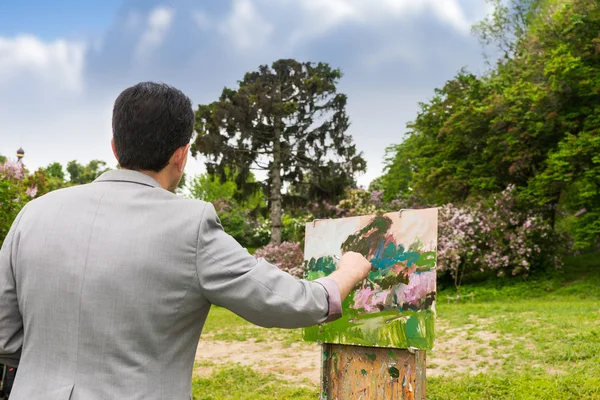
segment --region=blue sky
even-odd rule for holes
[[[484,69],[481,47],[469,28],[489,11],[485,0],[108,0],[83,1],[0,0],[0,154],[12,155],[20,145],[26,150],[26,165],[33,168],[57,161],[102,159],[115,166],[109,144],[112,103],[122,89],[143,80],[163,81],[182,89],[197,104],[208,103],[216,99],[224,86],[233,87],[245,72],[281,58],[295,58],[301,61],[325,61],[345,72],[339,88],[349,96],[348,110],[352,125],[349,131],[368,162],[368,172],[358,179],[364,186],[381,173],[385,146],[402,141],[406,123],[416,116],[418,102],[431,98],[433,91],[465,66],[475,73]],[[188,173],[202,172],[202,158],[189,162]]]

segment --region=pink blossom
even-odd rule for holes
[[[364,311],[369,312],[375,312],[380,310],[378,305],[382,306],[387,304],[390,292],[390,290],[374,290],[369,287],[365,287],[356,291],[353,298],[353,303],[352,308],[358,310],[364,309]]]
[[[435,291],[436,274],[435,270],[422,273],[413,273],[409,278],[409,283],[403,289],[400,295],[400,303],[406,302],[412,305],[418,305],[421,300],[425,298],[428,293]]]
[[[34,198],[36,195],[38,190],[37,186],[33,186],[26,189],[26,195],[30,197],[30,198]]]
[[[0,164],[0,175],[4,178],[13,178],[18,180],[22,179],[24,175],[24,171],[23,166],[20,162],[16,162],[7,160],[2,164]]]
[[[270,244],[256,251],[254,255],[258,258],[263,258],[267,261],[277,266],[297,278],[302,278],[304,269],[304,255],[302,249],[298,243],[283,242],[279,245]]]

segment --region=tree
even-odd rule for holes
[[[490,5],[493,11],[481,21],[473,26],[472,30],[479,38],[483,46],[494,46],[501,56],[507,59],[514,57],[516,53],[519,43],[528,33],[529,27],[542,7],[544,0],[486,0]]]
[[[409,140],[403,143],[391,146],[386,149],[386,154],[384,171],[384,175],[378,178],[377,185],[377,189],[370,189],[371,191],[376,190],[384,190],[384,201],[389,202],[397,198],[406,198],[409,194],[411,186],[413,167],[410,160],[410,152],[406,150],[410,144]]]
[[[240,204],[249,210],[257,210],[265,206],[265,199],[262,191],[258,191],[251,193],[245,193],[243,189],[236,184],[238,174],[233,172],[229,168],[225,168],[223,172],[225,173],[225,181],[219,176],[208,172],[194,177],[190,183],[189,190],[191,197],[209,202],[212,202],[225,199],[234,201]],[[254,176],[251,172],[246,179],[247,183],[251,184],[257,182]]]
[[[344,196],[347,189],[356,187],[356,181],[353,175],[338,163],[330,161],[316,168],[316,170],[304,175],[303,180],[297,180],[291,183],[285,198],[294,197],[301,203],[306,204],[309,202],[334,205],[338,203]]]
[[[394,147],[389,148],[383,180],[386,202],[400,197],[406,199],[411,193],[423,204],[439,205],[448,202],[465,201],[470,195],[488,193],[502,190],[509,182],[506,177],[506,168],[498,168],[503,163],[502,159],[496,160],[497,154],[487,148],[493,134],[490,130],[491,117],[488,112],[487,102],[492,88],[488,81],[463,70],[441,88],[435,90],[435,96],[427,103],[421,103],[419,112],[415,121],[408,124],[409,131],[404,142]]]
[[[44,169],[47,176],[47,177],[56,178],[62,181],[63,180],[65,179],[65,174],[63,168],[61,164],[57,162],[54,162],[49,165],[45,168]]]
[[[41,170],[45,173],[46,183],[48,187],[48,191],[56,190],[67,186],[67,182],[65,180],[65,173],[62,165],[58,162],[54,162]]]
[[[109,169],[104,161],[96,160],[92,160],[86,165],[79,164],[77,161],[73,160],[67,164],[67,171],[70,177],[70,184],[85,184],[93,182],[94,180]]]
[[[400,179],[402,168],[410,169],[410,190],[424,203],[440,204],[490,196],[512,185],[532,203],[537,203],[555,227],[558,209],[564,211],[571,220],[576,247],[585,248],[597,241],[600,236],[600,198],[597,194],[600,186],[600,164],[597,158],[600,103],[600,66],[598,59],[600,52],[600,4],[593,0],[535,2],[536,12],[528,17],[526,26],[514,44],[514,52],[482,78],[462,71],[442,88],[437,90],[434,99],[423,104],[415,121],[409,125],[410,131],[407,140],[397,147],[395,157],[390,157],[384,181],[392,191],[401,192],[406,186],[406,179]],[[534,2],[521,1],[526,5]]]
[[[351,138],[346,132],[350,124],[346,111],[347,96],[337,92],[336,86],[342,75],[340,71],[324,63],[298,62],[294,60],[280,60],[273,63],[271,67],[264,65],[259,67],[258,71],[246,74],[236,90],[225,88],[219,100],[210,104],[199,106],[196,114],[198,135],[192,147],[192,154],[201,153],[209,157],[206,164],[208,172],[221,174],[226,167],[231,168],[238,173],[238,184],[243,184],[252,170],[262,170],[268,172],[267,184],[271,226],[271,241],[276,244],[281,243],[282,225],[282,190],[286,182],[303,182],[306,175],[321,176],[329,162],[333,162],[349,176],[366,169],[365,161],[356,150]]]

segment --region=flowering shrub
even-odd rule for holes
[[[287,272],[297,278],[302,278],[303,274],[303,270],[304,258],[302,249],[299,244],[290,242],[283,242],[279,245],[270,244],[260,249],[255,252],[255,257],[259,258],[263,258],[267,261],[277,266],[282,270]]]
[[[469,276],[476,272],[492,272],[499,276],[507,274],[527,276],[532,269],[548,266],[561,267],[561,261],[557,254],[561,240],[553,231],[549,223],[538,213],[518,203],[515,186],[510,186],[500,194],[493,195],[490,200],[460,207],[448,204],[440,208],[439,221],[438,258],[438,270],[450,272],[458,289],[464,277]]]
[[[1,246],[14,220],[24,205],[38,194],[38,185],[39,177],[36,173],[32,176],[27,176],[26,172],[21,163],[5,160],[0,166],[0,246]]]
[[[247,242],[246,246],[249,247],[259,248],[268,244],[270,240],[271,235],[271,231],[270,220],[263,218],[262,220],[257,220],[250,231],[247,236]]]
[[[348,189],[345,198],[341,200],[337,207],[342,210],[341,214],[345,217],[351,216],[366,215],[377,213],[378,208],[374,201],[378,202],[377,196],[374,197],[370,192],[363,189]]]
[[[363,189],[349,189],[346,193],[346,197],[336,206],[340,211],[337,213],[341,216],[346,217],[384,213],[396,211],[408,208],[420,208],[418,207],[409,207],[407,201],[403,199],[396,199],[389,202],[384,202],[384,190],[370,192]]]
[[[559,268],[562,264],[559,255],[561,249],[571,246],[565,236],[555,232],[542,210],[521,201],[514,186],[509,186],[506,190],[481,201],[467,203],[460,206],[448,204],[439,208],[438,255],[438,273],[452,277],[455,285],[459,288],[463,280],[481,277],[513,275],[526,277],[533,271],[551,267]],[[399,199],[385,204],[381,190],[371,192],[361,189],[349,189],[345,198],[336,207],[323,203],[313,207],[305,215],[293,217],[284,215],[284,240],[297,243],[282,243],[282,247],[270,245],[255,253],[286,270],[295,270],[294,275],[300,277],[302,273],[302,246],[305,223],[318,218],[347,217],[393,211],[408,208],[420,208],[410,199]],[[254,230],[268,236],[268,222]],[[297,256],[296,261],[286,253],[292,247],[296,249]],[[318,213],[330,214],[325,216]]]

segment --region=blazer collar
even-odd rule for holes
[[[141,172],[132,170],[121,169],[117,169],[108,171],[99,176],[94,182],[129,182],[152,187],[156,188],[160,188],[161,186],[155,179]]]

